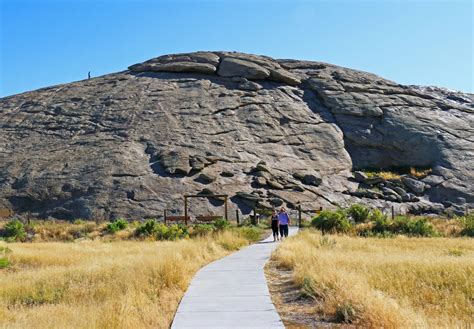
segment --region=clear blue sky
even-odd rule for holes
[[[242,0],[201,1],[65,0],[0,0],[1,20],[0,97],[51,85],[84,79],[89,71],[95,76],[123,70],[130,65],[162,54],[203,50],[232,50],[267,55],[277,58],[290,58],[322,61],[372,72],[401,83],[410,84],[437,85],[473,93],[473,3],[469,0],[429,1],[425,0],[331,1],[274,1]]]

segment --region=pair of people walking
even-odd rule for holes
[[[284,207],[282,207],[278,213],[276,210],[273,210],[272,215],[271,225],[273,234],[274,241],[278,241],[282,240],[288,236],[290,220],[289,216]]]

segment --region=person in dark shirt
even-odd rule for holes
[[[273,210],[271,220],[271,226],[273,234],[274,242],[280,240],[279,237],[279,222],[278,215],[276,210]]]

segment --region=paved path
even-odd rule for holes
[[[285,328],[271,300],[264,273],[264,266],[272,251],[277,247],[278,243],[273,243],[273,238],[268,238],[264,241],[252,245],[208,265],[203,268],[196,274],[179,306],[172,325],[172,329],[191,328]],[[290,235],[295,234],[298,229],[290,227]]]

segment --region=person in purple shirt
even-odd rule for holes
[[[288,235],[290,220],[289,216],[285,210],[284,206],[283,208],[282,206],[278,215],[279,224],[280,232],[280,238],[283,239],[283,237],[288,237]]]

